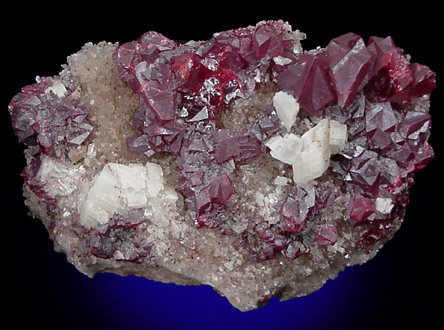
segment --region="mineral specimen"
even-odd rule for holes
[[[37,77],[35,85],[25,86],[10,102],[9,109],[16,136],[29,147],[25,151],[27,165],[23,171],[25,200],[33,216],[43,220],[57,251],[65,253],[78,270],[89,276],[103,271],[124,275],[133,274],[153,280],[188,285],[209,284],[241,311],[256,309],[275,295],[284,300],[311,293],[348,266],[365,263],[394,235],[402,223],[414,174],[433,159],[433,150],[427,142],[430,128],[429,95],[435,87],[435,75],[428,67],[415,63],[389,38],[371,37],[367,43],[358,35],[349,33],[334,39],[324,48],[303,51],[300,43],[306,36],[283,21],[263,21],[254,26],[216,33],[207,41],[192,41],[180,44],[156,32],[147,32],[136,40],[122,45],[107,43],[87,44],[77,53],[70,56],[61,73],[53,77]]]

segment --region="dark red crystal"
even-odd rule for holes
[[[230,179],[226,174],[221,174],[223,175],[218,176],[212,180],[208,187],[208,194],[211,202],[223,205],[225,205],[230,196],[232,195],[233,191],[232,183]]]
[[[92,132],[93,128],[87,121],[88,111],[84,106],[80,105],[77,99],[73,94],[77,86],[63,86],[66,91],[65,95],[58,95],[50,89],[56,84],[62,84],[55,78],[47,77],[43,77],[35,84],[23,87],[21,92],[14,97],[10,103],[8,108],[11,116],[11,120],[14,130],[20,141],[25,143],[31,146],[38,145],[43,153],[52,156],[59,158],[64,156],[66,146],[78,146],[82,144]]]
[[[370,80],[366,87],[367,93],[380,101],[389,101],[399,103],[411,100],[430,93],[436,86],[435,75],[428,67],[414,63],[408,63],[405,59],[404,54],[402,49],[396,47],[391,37],[383,38],[375,37],[371,37],[368,42],[367,49],[374,58],[370,73]]]
[[[346,180],[351,183],[360,187],[364,191],[368,194],[377,195],[379,182],[381,173],[380,172],[378,164],[378,154],[372,151],[363,149],[362,151],[357,153],[350,161],[350,168]]]
[[[232,159],[237,161],[241,161],[258,156],[261,152],[261,146],[258,140],[253,138],[248,134],[241,132],[226,130],[219,130],[214,133],[215,139],[215,149],[214,153],[216,162],[220,164]]]
[[[395,130],[398,122],[395,116],[394,110],[392,108],[390,102],[384,102],[386,103],[369,104],[366,110],[365,120],[366,130],[366,136],[370,145],[374,148],[378,148],[382,151],[393,143],[392,138],[392,134]]]
[[[167,122],[175,119],[176,114],[177,98],[177,94],[173,92],[157,89],[147,84],[140,86],[140,92],[145,102],[160,122]]]
[[[277,77],[277,83],[280,89],[293,95],[298,102],[303,110],[310,114],[318,117],[321,116],[325,107],[336,100],[336,96],[331,86],[329,74],[329,64],[324,58],[323,54],[314,55],[307,53],[301,55],[296,63],[290,65],[281,73]]]
[[[394,225],[390,223],[384,223],[382,224],[376,224],[363,231],[360,236],[356,244],[357,247],[369,253],[373,250],[373,246],[378,242],[387,237],[392,229],[394,228]]]
[[[367,49],[365,44],[361,37],[353,33],[348,33],[330,41],[325,51],[326,58],[329,64],[332,81],[337,97],[337,104],[342,107],[350,105],[353,101],[358,93],[362,90],[371,62],[372,57]]]
[[[115,214],[109,222],[98,226],[95,230],[91,232],[89,243],[91,253],[97,257],[106,259],[113,258],[117,260],[123,260],[131,262],[141,262],[141,258],[145,257],[151,252],[151,246],[147,241],[147,235],[146,231],[140,231],[137,227],[145,221],[143,209],[136,209],[131,211],[125,216]],[[116,250],[120,253],[115,255]]]
[[[260,141],[263,142],[279,131],[281,131],[282,127],[281,122],[276,112],[272,109],[266,109],[259,114],[252,122],[249,128],[249,130],[254,137]]]
[[[290,243],[286,249],[287,250],[282,251],[283,255],[289,260],[293,260],[301,256],[301,255],[308,254],[310,253],[310,249],[305,245],[302,243],[298,241],[294,241]]]
[[[361,195],[356,195],[351,198],[349,206],[350,214],[350,219],[355,223],[359,224],[372,219],[376,212],[376,208],[374,200],[368,198]]]
[[[311,209],[315,206],[315,191],[313,187],[309,187],[306,189],[297,187],[293,194],[288,197],[285,201],[282,206],[281,212],[284,228],[287,232],[292,233],[296,233],[302,225],[307,218]]]
[[[55,198],[47,193],[45,189],[45,183],[40,180],[38,175],[40,170],[41,164],[41,158],[36,155],[31,161],[23,170],[21,174],[22,178],[23,178],[25,183],[30,190],[32,192],[40,199],[45,202],[49,211],[55,210],[57,206],[57,202]]]
[[[338,233],[335,224],[331,223],[330,224],[320,225],[316,233],[316,239],[315,237],[316,243],[320,246],[333,245],[337,242],[338,238]]]

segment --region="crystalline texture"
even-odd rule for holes
[[[375,59],[371,68],[370,80],[367,89],[371,95],[374,95],[377,99],[382,101],[386,100],[399,103],[405,101],[410,101],[413,99],[429,93],[434,89],[436,85],[434,73],[426,66],[414,63],[407,63],[403,55],[403,50],[396,47],[391,37],[384,38],[374,37],[370,37],[367,48]]]
[[[364,80],[366,78],[371,62],[372,57],[366,47],[364,42],[361,37],[351,32],[340,37],[331,40],[326,48],[325,53],[329,63],[332,80],[337,96],[337,104],[342,107],[350,105],[356,96],[358,92],[362,89]]]
[[[286,93],[282,92],[277,92],[273,98],[273,104],[276,110],[277,114],[281,120],[288,132],[295,122],[299,111],[299,105],[294,98],[290,95]]]
[[[299,103],[303,110],[312,115],[321,116],[322,112],[326,106],[333,102],[336,98],[335,94],[330,85],[330,80],[328,76],[328,64],[322,56],[309,54],[308,53],[300,56],[297,62],[287,67],[285,71],[280,74],[277,78],[278,85],[283,91],[291,93]]]
[[[39,145],[44,153],[52,156],[61,157],[64,149],[66,145],[70,145],[77,146],[82,144],[90,134],[93,128],[87,121],[88,112],[84,107],[80,105],[76,97],[75,92],[78,86],[74,85],[67,90],[61,81],[56,78],[40,78],[36,84],[24,87],[20,93],[14,97],[9,106],[9,110],[15,131],[21,142],[31,145]]]
[[[430,130],[429,95],[435,86],[435,75],[427,66],[411,62],[390,38],[371,37],[367,44],[356,34],[348,33],[331,40],[325,48],[303,51],[300,41],[306,36],[282,21],[264,21],[252,26],[216,33],[207,41],[190,41],[182,45],[153,30],[119,46],[110,43],[88,44],[72,57],[59,76],[37,78],[37,83],[22,88],[9,105],[13,128],[20,141],[26,144],[27,165],[23,171],[24,194],[32,215],[42,219],[57,249],[66,253],[69,261],[88,276],[107,271],[123,275],[134,274],[156,280],[187,285],[210,284],[243,312],[262,306],[274,295],[287,299],[312,293],[346,267],[368,261],[396,232],[402,223],[415,173],[433,160],[434,152],[428,141]]]

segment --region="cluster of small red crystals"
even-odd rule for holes
[[[128,149],[136,153],[150,155],[159,152],[168,152],[177,156],[177,160],[182,176],[178,186],[186,198],[187,205],[197,225],[217,226],[222,222],[220,214],[226,211],[226,204],[233,191],[232,183],[233,169],[229,161],[244,161],[257,156],[261,153],[261,143],[254,135],[247,131],[215,130],[215,120],[219,109],[235,98],[240,97],[246,98],[252,95],[257,84],[263,84],[274,64],[272,58],[281,56],[294,60],[293,41],[285,37],[287,31],[282,21],[270,21],[256,26],[217,33],[210,40],[183,44],[176,43],[155,32],[147,32],[135,41],[124,44],[116,49],[113,57],[117,64],[120,78],[127,83],[130,88],[140,96],[140,108],[135,112],[132,125],[140,135],[128,138]]]
[[[348,33],[330,41],[325,50],[315,54],[307,53],[300,56],[298,60],[288,66],[277,78],[278,86],[284,91],[292,93],[306,112],[319,117],[327,106],[334,103],[342,107],[349,106],[354,100],[358,93],[364,89],[368,98],[380,102],[387,101],[399,103],[411,100],[430,93],[436,86],[434,73],[426,66],[415,63],[407,63],[403,54],[403,50],[395,46],[391,37],[384,38],[370,37],[367,47],[361,37],[353,33]]]
[[[61,83],[50,77],[41,77],[37,83],[23,87],[20,93],[13,98],[9,105],[9,111],[11,115],[11,119],[14,130],[20,141],[25,143],[30,146],[38,145],[42,153],[50,156],[59,158],[63,156],[67,145],[74,146],[78,146],[82,144],[90,134],[93,128],[87,121],[88,112],[86,108],[80,105],[74,94],[78,86],[71,80],[64,79],[62,86],[63,90],[57,94],[54,86]]]
[[[115,214],[111,220],[107,223],[99,226],[90,233],[90,238],[89,243],[91,253],[98,257],[106,259],[113,258],[116,260],[122,260],[134,262],[141,262],[141,258],[147,256],[151,249],[150,245],[143,244],[147,239],[147,233],[143,230],[138,230],[138,227],[145,222],[144,212],[141,208],[130,211],[125,217]],[[119,250],[118,254],[114,253]]]
[[[219,130],[215,128],[215,120],[221,107],[238,97],[246,98],[252,95],[256,86],[264,83],[267,76],[276,81],[279,89],[292,95],[310,118],[326,116],[348,125],[348,142],[343,151],[333,163],[331,172],[342,182],[350,198],[348,216],[353,225],[375,223],[371,238],[362,238],[358,246],[366,246],[384,236],[390,226],[380,227],[380,223],[401,214],[407,203],[405,196],[412,182],[412,174],[433,159],[433,150],[425,143],[430,125],[430,117],[426,112],[405,110],[413,100],[430,93],[435,87],[435,75],[428,67],[415,63],[408,63],[402,49],[395,46],[391,38],[370,38],[367,44],[356,34],[348,33],[332,40],[325,49],[302,53],[294,52],[294,43],[282,21],[267,21],[251,27],[217,33],[208,41],[179,44],[155,32],[148,32],[137,40],[118,47],[114,54],[120,76],[140,97],[140,107],[133,117],[133,126],[140,135],[128,139],[129,150],[149,156],[162,150],[176,155],[181,177],[179,187],[184,196],[189,211],[198,226],[220,227],[224,233],[231,232],[227,223],[233,216],[228,205],[230,197],[234,192],[233,183],[236,168],[229,161],[239,162],[251,159],[268,150],[261,143],[283,128],[274,109],[265,109],[250,121],[251,125],[244,131]],[[281,222],[274,225],[261,218],[250,219],[258,242],[252,251],[258,260],[270,259],[279,251],[291,259],[310,252],[303,232],[316,231],[315,240],[319,246],[332,245],[337,241],[338,233],[334,222],[316,226],[314,220],[319,210],[332,204],[335,193],[329,184],[316,186],[296,187],[281,203]],[[377,210],[375,201],[378,196],[393,203],[391,210],[384,213]],[[248,233],[247,241],[256,240]]]
[[[69,77],[65,76],[64,78],[54,77],[37,77],[37,83],[23,87],[20,92],[11,100],[8,108],[14,130],[20,141],[33,148],[33,157],[31,161],[24,169],[21,174],[30,190],[46,203],[50,211],[55,209],[56,203],[55,199],[46,193],[42,183],[38,177],[39,170],[41,165],[40,155],[44,154],[51,157],[60,158],[66,157],[68,147],[78,147],[86,140],[93,130],[93,126],[88,123],[88,110],[78,102],[78,84]]]
[[[389,220],[401,219],[408,202],[408,190],[413,182],[413,174],[433,159],[433,150],[427,143],[431,120],[426,107],[417,104],[435,88],[435,75],[427,66],[409,62],[401,49],[395,46],[391,38],[371,37],[366,44],[359,35],[348,33],[332,40],[324,49],[302,52],[288,25],[281,21],[265,21],[249,27],[217,33],[209,40],[179,44],[156,32],[147,32],[138,39],[118,46],[113,55],[120,77],[139,97],[140,105],[132,117],[132,125],[137,134],[126,139],[128,149],[137,154],[144,154],[149,157],[157,153],[174,155],[180,174],[177,187],[184,197],[188,211],[196,226],[218,228],[225,234],[234,234],[230,224],[236,219],[247,222],[245,231],[240,234],[250,246],[252,255],[259,261],[271,259],[279,252],[291,260],[310,253],[310,247],[328,247],[337,243],[340,233],[335,219],[321,223],[316,221],[324,209],[333,207],[337,197],[347,198],[348,206],[342,215],[359,234],[354,246],[369,251],[375,243],[387,237],[395,227]],[[266,81],[271,81],[281,90],[293,96],[299,104],[305,118],[316,124],[322,116],[347,125],[347,140],[344,149],[332,158],[328,172],[332,180],[291,187],[279,203],[277,223],[256,214],[238,214],[238,208],[231,207],[237,164],[251,162],[261,154],[270,152],[263,143],[272,136],[285,131],[273,106],[266,107],[250,119],[248,127],[238,131],[216,128],[216,121],[221,109],[237,98],[250,98]],[[23,143],[38,147],[35,156],[23,172],[26,184],[49,208],[56,203],[48,197],[38,177],[40,165],[38,153],[58,158],[62,157],[68,146],[80,146],[92,132],[87,110],[78,104],[76,97],[77,85],[69,79],[58,85],[57,78],[41,78],[37,84],[26,86],[11,102],[9,108],[15,133]],[[142,211],[135,211],[128,219],[115,217],[108,224],[99,226],[91,234],[91,253],[102,258],[112,258],[116,244],[129,254],[118,256],[122,260],[135,261],[149,253],[131,245],[143,218]]]
[[[191,128],[202,130],[209,129],[207,124],[214,120],[219,109],[238,96],[247,97],[252,94],[257,83],[263,83],[271,65],[273,65],[272,58],[278,56],[287,56],[294,59],[292,51],[293,42],[284,38],[286,31],[283,22],[271,21],[257,26],[217,33],[208,41],[179,44],[155,32],[147,32],[135,41],[119,46],[113,56],[117,64],[120,78],[127,83],[132,90],[140,95],[140,107],[133,119],[133,126],[141,135],[128,139],[128,148],[135,152],[150,155],[156,152],[165,151],[179,155],[185,132]]]

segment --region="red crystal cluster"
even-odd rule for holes
[[[89,246],[91,252],[94,256],[106,259],[112,258],[116,260],[122,260],[134,262],[139,262],[139,260],[149,254],[151,249],[151,245],[147,243],[148,236],[145,230],[140,230],[139,226],[145,222],[144,213],[143,209],[136,209],[131,211],[125,217],[115,214],[107,224],[99,225],[95,230],[90,233]]]
[[[326,48],[302,53],[297,47],[294,36],[283,21],[267,21],[245,28],[216,33],[210,40],[180,44],[156,32],[147,32],[138,39],[118,46],[113,55],[120,78],[139,96],[140,104],[132,119],[132,126],[138,134],[127,139],[128,149],[137,154],[144,154],[149,157],[157,153],[167,153],[175,156],[181,176],[178,183],[189,212],[197,227],[207,226],[220,229],[223,234],[232,234],[232,221],[246,221],[246,229],[241,236],[252,246],[251,251],[257,260],[268,260],[280,252],[291,260],[309,253],[313,244],[320,247],[333,245],[338,241],[339,229],[334,221],[320,223],[316,220],[325,208],[333,207],[338,196],[348,196],[348,207],[343,216],[351,221],[349,225],[362,228],[354,245],[368,251],[375,243],[387,236],[394,227],[390,220],[401,219],[408,201],[408,190],[413,182],[413,174],[433,159],[433,149],[426,143],[431,119],[425,107],[416,106],[422,96],[430,94],[435,87],[435,75],[428,67],[408,61],[402,50],[395,46],[391,38],[371,37],[366,45],[360,36],[350,33],[331,40]],[[267,81],[273,81],[279,89],[293,96],[299,104],[304,117],[316,124],[321,116],[346,124],[348,140],[341,153],[333,157],[328,172],[332,179],[301,187],[294,186],[280,202],[280,222],[274,223],[254,214],[238,214],[238,209],[231,206],[237,163],[246,163],[268,151],[263,142],[275,134],[285,132],[273,107],[265,108],[250,119],[250,126],[238,131],[216,128],[216,121],[221,109],[237,98],[250,98]],[[87,110],[79,105],[74,96],[77,87],[71,82],[64,82],[63,97],[53,91],[55,82],[54,78],[42,78],[39,83],[25,87],[12,101],[9,108],[14,128],[20,140],[30,145],[37,145],[43,153],[53,157],[60,157],[66,145],[81,145],[93,130],[87,122]],[[108,242],[117,241],[124,245],[124,236],[137,235],[136,228],[140,223],[115,218],[92,234],[91,249],[95,255],[109,259],[114,251]],[[36,195],[44,200],[45,196],[37,177],[39,165],[38,160],[31,162],[24,171],[25,182]],[[147,251],[139,251],[134,255],[123,256],[124,260],[135,260]]]
[[[403,54],[403,50],[395,46],[391,37],[383,38],[371,37],[366,45],[360,36],[353,33],[348,33],[330,41],[325,50],[317,53],[306,53],[300,56],[298,60],[288,66],[277,78],[278,86],[284,91],[292,93],[305,111],[316,116],[321,116],[324,109],[334,103],[341,107],[349,106],[360,92],[365,89],[367,97],[371,100],[382,102],[386,101],[398,103],[409,101],[431,92],[435,87],[435,75],[427,66],[415,63],[407,63]]]
[[[234,170],[229,161],[243,161],[258,156],[261,152],[261,142],[247,130],[241,131],[215,130],[215,121],[218,111],[236,97],[246,98],[252,95],[257,84],[264,84],[267,76],[275,65],[273,58],[280,56],[292,61],[297,60],[293,51],[293,41],[286,38],[287,30],[282,22],[270,21],[256,26],[218,33],[207,41],[178,44],[155,32],[147,32],[135,41],[124,44],[116,49],[113,57],[117,64],[120,78],[127,83],[130,88],[140,96],[140,107],[133,117],[133,127],[141,134],[128,139],[128,150],[150,156],[157,152],[169,152],[177,156],[177,160],[182,176],[179,186],[186,198],[187,205],[197,225],[217,226],[224,222],[227,201],[233,192],[232,182]]]
[[[74,80],[66,79],[62,82],[58,82],[56,78],[46,77],[38,78],[38,83],[23,87],[20,93],[15,96],[10,103],[9,108],[12,123],[14,130],[20,141],[32,146],[38,145],[43,153],[50,156],[60,158],[64,153],[67,145],[72,146],[78,146],[82,144],[90,134],[93,128],[87,121],[88,112],[86,108],[80,105],[74,93],[78,87]],[[57,85],[62,86],[63,90],[57,91]]]
[[[140,95],[140,107],[133,119],[133,126],[141,135],[128,139],[128,148],[135,152],[150,155],[156,152],[165,151],[179,155],[185,133],[191,127],[200,131],[205,131],[214,119],[219,109],[237,97],[247,97],[253,94],[256,84],[263,83],[270,69],[275,65],[272,58],[282,56],[292,61],[296,60],[293,50],[293,41],[285,39],[286,30],[283,22],[269,22],[257,26],[217,33],[208,41],[179,44],[155,32],[147,32],[135,41],[123,44],[116,51],[113,57],[117,64],[120,78],[135,92]]]
[[[70,76],[62,77],[37,77],[37,83],[23,87],[20,93],[15,96],[10,103],[8,108],[15,133],[21,142],[33,147],[33,157],[29,164],[24,169],[21,174],[30,190],[45,203],[50,211],[56,208],[56,200],[45,192],[44,183],[40,181],[38,174],[41,166],[41,161],[38,155],[42,153],[55,158],[64,158],[69,147],[79,147],[90,135],[94,127],[88,123],[88,110],[78,102],[78,85]]]
[[[294,43],[282,21],[261,22],[256,26],[218,33],[206,42],[192,42],[181,45],[153,32],[146,33],[137,40],[120,46],[114,54],[120,76],[140,97],[140,108],[134,115],[133,126],[141,135],[128,139],[129,150],[150,155],[161,150],[175,154],[182,175],[179,186],[197,226],[220,227],[225,234],[230,232],[229,220],[235,216],[227,206],[234,191],[233,184],[235,169],[229,161],[245,161],[267,151],[260,144],[272,135],[281,131],[282,127],[274,109],[266,109],[251,120],[251,125],[243,131],[217,130],[214,124],[218,111],[236,97],[250,97],[258,84],[264,84],[267,75],[276,81],[279,89],[293,95],[308,116],[327,116],[347,125],[349,140],[343,153],[333,162],[332,171],[351,196],[348,216],[352,224],[371,223],[376,224],[363,233],[359,244],[364,247],[375,241],[365,236],[383,237],[388,227],[379,223],[401,215],[407,203],[406,193],[412,182],[412,173],[421,168],[433,158],[433,150],[425,143],[431,122],[428,113],[408,110],[413,100],[430,93],[435,88],[435,75],[428,67],[415,63],[408,63],[402,49],[395,46],[391,38],[371,37],[367,44],[357,34],[349,33],[332,40],[325,49],[302,53],[294,52]],[[318,186],[296,187],[282,202],[280,224],[272,225],[265,219],[251,219],[256,237],[247,237],[248,241],[258,240],[253,252],[259,260],[271,258],[278,251],[292,259],[309,252],[304,234],[314,230],[316,242],[320,245],[335,244],[338,234],[334,223],[315,226],[317,213],[323,208],[332,204],[339,190],[321,182]],[[386,214],[378,211],[375,203],[378,196],[394,203],[392,210]]]

